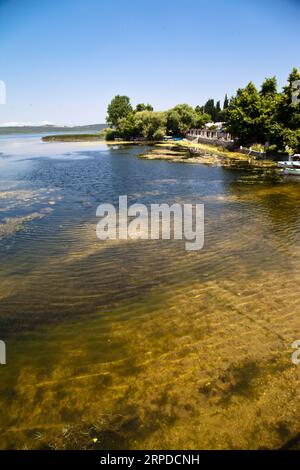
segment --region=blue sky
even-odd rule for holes
[[[158,110],[169,108],[178,103],[202,104],[210,97],[223,100],[225,93],[232,95],[238,87],[244,86],[251,80],[258,85],[268,76],[277,75],[279,86],[283,85],[293,66],[300,68],[300,0],[104,0],[0,0],[0,80],[5,81],[7,90],[7,105],[0,105],[0,124],[8,121],[35,122],[48,121],[59,124],[67,123],[78,124],[104,122],[107,105],[114,94],[128,94],[134,104],[138,102],[149,102]]]

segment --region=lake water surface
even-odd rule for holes
[[[39,136],[0,137],[0,338],[7,343],[7,364],[0,366],[0,448],[199,449],[278,448],[296,443],[300,432],[300,367],[291,363],[292,343],[300,338],[300,183],[296,180],[274,179],[266,174],[198,165],[141,160],[136,157],[144,150],[141,146],[123,147],[94,143],[41,143]],[[202,251],[186,252],[183,241],[99,241],[96,236],[96,207],[103,202],[117,204],[120,195],[128,195],[128,203],[205,203],[205,244]]]

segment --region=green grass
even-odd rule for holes
[[[99,141],[103,140],[102,134],[100,133],[95,133],[91,134],[70,134],[50,135],[42,137],[42,141],[47,142],[78,142],[95,141]]]

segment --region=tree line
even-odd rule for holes
[[[166,135],[182,137],[192,128],[202,128],[207,122],[224,122],[223,128],[232,135],[238,145],[250,146],[256,144],[268,147],[269,151],[300,151],[300,91],[295,88],[300,82],[300,74],[297,69],[293,69],[282,91],[278,91],[276,77],[266,78],[259,90],[251,81],[245,88],[238,89],[235,95],[229,99],[226,94],[222,107],[220,102],[210,98],[203,106],[193,107],[187,104],[178,104],[173,108],[163,112],[155,111],[150,104],[141,103],[133,107],[128,96],[117,95],[113,98],[107,109],[107,122],[110,127],[105,130],[105,135],[108,140],[117,138],[127,139],[138,138],[150,140],[160,140]]]
[[[276,77],[266,78],[259,91],[251,81],[245,88],[238,89],[235,96],[231,99],[226,112],[225,120],[227,129],[239,144],[250,146],[254,144],[260,144],[267,147],[270,152],[285,152],[300,151],[300,73],[295,67],[288,77],[287,84],[280,93],[277,89],[277,81]]]
[[[160,140],[166,135],[181,137],[185,135],[191,128],[201,128],[208,122],[221,120],[223,117],[223,110],[219,101],[215,104],[213,99],[208,100],[204,106],[197,106],[194,108],[187,104],[179,104],[169,110],[162,112],[154,111],[150,104],[139,103],[134,109],[131,103],[129,97],[117,95],[112,100],[107,109],[107,122],[110,127],[105,130],[106,139],[111,140],[118,138],[127,139],[138,138],[150,140]],[[228,107],[228,99],[226,95],[224,102],[224,107]]]

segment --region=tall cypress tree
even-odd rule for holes
[[[205,103],[204,108],[204,110],[203,110],[205,114],[209,114],[210,115],[212,120],[214,121],[215,119],[215,108],[214,99],[210,99]]]
[[[223,110],[226,110],[228,108],[229,104],[229,100],[227,94],[226,94],[224,99]]]
[[[215,108],[215,114],[214,118],[215,122],[220,121],[222,112],[221,108],[220,101],[217,101]]]

